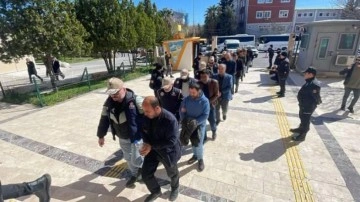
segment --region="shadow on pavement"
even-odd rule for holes
[[[315,125],[321,125],[325,122],[327,123],[331,123],[343,120],[349,118],[354,119],[351,117],[349,117],[349,111],[335,110],[334,111],[322,114],[322,115],[315,117],[312,119],[312,123]],[[344,112],[340,115],[338,113],[340,112]]]
[[[269,162],[274,161],[276,160],[286,152],[284,145],[288,145],[285,147],[290,148],[299,144],[298,142],[294,142],[291,140],[291,138],[292,137],[282,138],[264,144],[254,149],[253,153],[239,153],[240,157],[240,159],[244,161],[248,161],[253,160],[257,162]]]
[[[270,96],[266,96],[250,99],[252,100],[244,101],[242,102],[246,103],[263,103],[267,102],[275,97],[272,95],[268,95]]]

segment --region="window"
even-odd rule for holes
[[[322,17],[323,15],[323,13],[319,13],[319,16]]]
[[[263,18],[263,11],[256,11],[256,19],[260,19]]]
[[[340,40],[339,43],[338,49],[343,49],[352,50],[355,43],[356,35],[357,34],[341,34]]]
[[[291,1],[289,0],[281,0],[281,3],[289,3]]]
[[[298,17],[301,17],[303,15],[300,13],[299,12]]]
[[[306,17],[307,17],[307,13],[304,13],[303,16]]]
[[[313,13],[309,13],[309,17],[312,17],[313,15]]]
[[[273,0],[257,0],[257,3],[260,4],[268,4],[273,3]]]
[[[257,3],[260,4],[264,4],[265,2],[265,0],[257,0]]]
[[[264,18],[271,18],[271,11],[264,11]]]
[[[265,0],[265,3],[273,3],[273,0]]]
[[[335,13],[333,13],[334,18],[337,14]]]
[[[305,34],[301,36],[301,39],[300,48],[307,48],[309,41],[310,37],[309,34]]]
[[[279,13],[279,18],[287,18],[288,16],[289,11],[287,10],[280,10]]]
[[[329,15],[330,17],[330,13],[326,13],[327,18]]]
[[[329,38],[322,38],[320,42],[319,50],[318,54],[318,58],[321,59],[325,59],[326,57],[327,50],[329,42]]]

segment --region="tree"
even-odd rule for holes
[[[79,55],[91,47],[90,45],[85,43],[83,38],[87,36],[86,30],[76,18],[73,5],[71,2],[64,0],[25,0],[21,1],[7,0],[0,0],[0,38],[1,42],[0,51],[0,60],[4,62],[11,62],[15,59],[21,58],[27,55],[42,56],[45,54],[49,56],[54,55],[61,55],[70,56]],[[47,69],[52,69],[50,65],[46,63]]]
[[[156,29],[155,24],[152,18],[147,14],[144,6],[140,4],[139,4],[137,9],[136,24],[136,28],[135,26],[138,36],[138,40],[137,44],[139,47],[146,48],[146,49],[153,48],[155,44],[156,34]],[[150,6],[152,7],[151,3]],[[152,14],[152,12],[149,13]]]
[[[219,17],[219,11],[218,13],[219,7],[216,6],[214,5],[207,8],[205,15],[204,32],[204,36],[209,39],[213,36],[217,35],[217,28]]]
[[[218,24],[217,28],[219,31],[219,35],[230,35],[235,34],[236,28],[236,21],[235,14],[233,10],[232,4],[233,0],[221,0],[219,4],[219,7],[220,11]]]
[[[115,61],[114,57],[118,49],[122,45],[122,40],[125,36],[125,27],[124,18],[119,2],[116,0],[75,0],[75,6],[78,20],[82,23],[85,28],[89,33],[88,41],[93,43],[93,52],[100,53],[106,65],[108,72],[111,72],[115,70]]]
[[[355,19],[360,20],[360,0],[338,0],[338,3],[340,7],[343,7],[342,14],[342,19]]]

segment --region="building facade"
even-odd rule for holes
[[[236,15],[239,28],[243,33],[255,35],[258,37],[261,35],[269,34],[273,34],[290,33],[293,29],[293,18],[295,10],[295,0],[234,0],[234,8]]]
[[[300,27],[305,24],[308,23],[316,21],[329,20],[341,19],[342,11],[342,9],[297,9],[295,10],[293,28],[295,28],[291,31],[298,33],[300,32]]]

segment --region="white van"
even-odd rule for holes
[[[228,51],[236,52],[239,47],[240,49],[240,42],[241,41],[232,39],[228,39],[224,41],[224,45]]]

